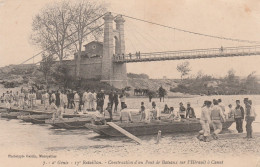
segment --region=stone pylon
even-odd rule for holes
[[[111,13],[107,13],[104,17],[104,38],[103,47],[102,68],[102,80],[100,81],[107,82],[112,86],[119,88],[123,88],[128,85],[127,84],[127,79],[126,64],[124,63],[113,63],[113,55],[121,55],[125,54],[125,49],[124,28],[124,23],[125,21],[123,17],[119,15],[114,19],[113,15]],[[114,31],[113,26],[113,21],[117,22],[116,23],[116,28]]]

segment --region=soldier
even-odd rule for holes
[[[160,120],[161,118],[161,112],[159,108],[157,107],[155,102],[152,102],[152,107],[151,111],[153,114],[155,119]]]
[[[102,113],[103,113],[104,101],[105,97],[104,90],[100,90],[100,91],[97,95],[97,105],[99,109],[101,112]]]
[[[246,103],[246,119],[245,117],[246,123],[246,128],[247,134],[246,138],[252,138],[252,123],[255,119],[257,115],[256,114],[254,106],[252,105],[252,101],[250,100],[249,99]]]
[[[94,91],[90,91],[88,94],[87,98],[89,103],[89,107],[88,110],[90,111],[94,111]]]
[[[10,108],[10,96],[9,91],[7,91],[4,97],[5,100],[5,104],[7,108]]]
[[[114,112],[117,112],[117,110],[119,102],[118,96],[118,92],[117,91],[114,93],[113,100],[115,104],[114,108]]]
[[[68,101],[67,98],[67,94],[66,96],[65,91],[61,91],[60,96],[60,116],[63,114],[61,113],[65,113],[65,109]]]
[[[228,107],[229,107],[228,118],[234,118],[234,115],[235,111],[232,107],[232,104],[229,104]]]
[[[210,130],[210,125],[209,125],[211,122],[210,114],[211,102],[209,101],[205,101],[201,111],[201,114],[200,123],[202,127],[202,130],[199,132],[198,139],[202,140],[206,142],[210,141],[209,140]]]
[[[106,110],[107,110],[110,116],[110,117],[111,123],[113,119],[112,114],[112,106],[110,102],[108,102]]]
[[[218,106],[218,102],[215,98],[213,101],[214,106],[212,107],[211,114],[211,118],[214,131],[212,135],[212,136],[214,139],[218,139],[218,135],[222,130],[222,121],[225,122],[225,118],[223,114],[222,109]]]
[[[97,110],[97,94],[95,90],[93,90],[93,106],[94,110]]]
[[[18,106],[19,106],[19,93],[18,90],[14,96],[14,98],[15,104],[13,105]]]
[[[32,96],[31,94],[32,102],[32,109],[35,105],[36,107],[36,100],[37,96],[36,98],[36,93],[33,89],[32,91]]]
[[[28,104],[29,108],[33,108],[33,101],[32,103],[33,99],[33,94],[31,89],[28,95],[28,99],[29,105]]]
[[[187,103],[186,117],[187,118],[196,118],[196,116],[194,110],[191,106],[190,102]]]
[[[129,58],[132,59],[132,55],[133,54],[129,53]]]
[[[141,102],[141,106],[139,112],[140,114],[141,112],[140,121],[145,120],[145,109],[144,102]]]
[[[126,104],[126,95],[124,90],[122,90],[122,92],[120,96],[119,96],[121,104],[121,109],[124,109]]]
[[[83,93],[82,97],[82,101],[84,106],[83,109],[83,113],[85,113],[88,107],[88,98],[87,100],[89,91],[87,90]]]
[[[56,98],[55,91],[52,91],[51,98],[51,100],[50,100],[52,104],[53,100],[55,104],[56,101]]]
[[[186,111],[185,107],[184,107],[182,102],[180,102],[179,105],[180,106],[179,109],[179,114],[182,119],[184,119],[186,115]]]
[[[44,93],[42,97],[44,105],[45,110],[47,110],[49,106],[49,95],[47,91],[44,91]]]
[[[244,109],[240,104],[240,100],[236,100],[236,107],[234,113],[234,118],[236,122],[236,128],[238,132],[238,133],[242,133],[243,131],[243,125],[244,113]]]
[[[112,89],[109,94],[109,95],[108,99],[111,106],[113,109],[114,97],[114,91]]]
[[[22,107],[24,110],[24,101],[25,95],[23,91],[23,89],[21,89],[21,91],[19,95],[19,107]]]
[[[77,114],[78,114],[79,108],[80,96],[79,96],[77,91],[74,91],[75,94],[74,95],[75,110],[74,113]]]

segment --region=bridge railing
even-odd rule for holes
[[[197,57],[195,58],[202,56],[219,56],[219,57],[223,55],[223,57],[226,56],[233,56],[246,54],[245,55],[251,54],[249,55],[260,53],[260,45],[255,45],[257,46],[249,46],[229,47],[214,48],[206,49],[185,50],[175,51],[155,52],[147,53],[143,53],[137,52],[133,54],[130,53],[125,55],[120,55],[114,56],[114,61],[117,62],[128,62],[141,60],[145,60],[149,61],[149,59],[168,59],[172,58],[181,59],[186,57],[191,58],[193,57],[191,56]]]

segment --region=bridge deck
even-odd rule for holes
[[[221,48],[201,49],[192,50],[172,51],[160,52],[144,53],[140,53],[123,55],[115,56],[113,61],[116,63],[124,63],[139,62],[160,61],[172,60],[191,59],[209,58],[226,57],[247,56],[251,56],[260,55],[260,45],[255,45],[257,46],[245,46],[235,47]]]

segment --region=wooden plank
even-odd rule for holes
[[[140,144],[144,143],[138,138],[132,134],[120,127],[114,123],[112,122],[107,122],[108,125],[120,132],[126,136],[130,138]]]

